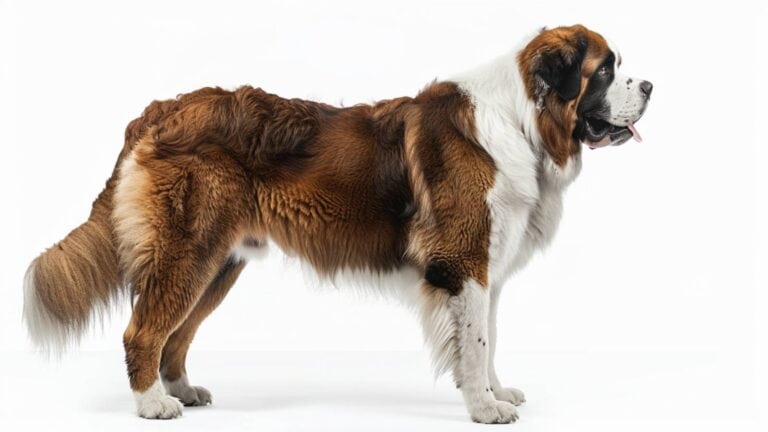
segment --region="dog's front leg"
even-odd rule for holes
[[[525,397],[522,391],[514,388],[504,388],[500,382],[495,369],[495,360],[497,332],[497,325],[496,323],[498,304],[501,288],[500,284],[497,286],[493,286],[490,295],[490,302],[488,320],[489,345],[488,366],[488,377],[493,394],[497,400],[509,402],[515,405],[519,405],[525,402]]]
[[[456,321],[457,355],[454,371],[454,375],[461,390],[468,410],[473,420],[482,423],[507,423],[516,421],[518,417],[517,409],[510,402],[496,399],[489,377],[490,342],[489,319],[491,300],[490,289],[471,279],[464,283],[462,291],[449,299],[449,306]]]

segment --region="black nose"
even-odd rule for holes
[[[647,99],[650,95],[652,91],[653,87],[652,83],[648,81],[642,81],[639,86],[641,91]]]

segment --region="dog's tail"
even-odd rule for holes
[[[61,241],[44,252],[31,263],[26,273],[24,285],[24,307],[23,316],[33,343],[44,352],[59,355],[71,344],[76,343],[95,318],[100,320],[109,310],[121,293],[117,250],[111,222],[112,188],[110,183],[94,203],[92,211],[87,221],[72,231]]]
[[[152,102],[141,115],[126,127],[124,146],[105,189],[96,200],[88,220],[34,260],[27,270],[24,286],[24,316],[32,342],[47,353],[59,354],[70,345],[77,342],[95,318],[101,319],[121,297],[131,295],[123,287],[117,240],[112,220],[113,198],[120,166],[141,138],[151,133],[163,145],[155,149],[159,153],[173,154],[186,151],[202,142],[234,142],[243,145],[241,135],[252,137],[264,137],[263,142],[274,143],[275,149],[260,149],[261,154],[301,152],[295,149],[305,136],[314,132],[314,118],[320,108],[316,104],[292,102],[250,87],[244,87],[233,93],[217,88],[206,88],[169,100]],[[263,116],[270,118],[278,108],[282,114],[274,121],[261,122]]]
[[[49,354],[60,355],[68,346],[76,344],[93,322],[99,322],[123,299],[128,299],[131,294],[124,286],[120,268],[117,243],[112,218],[114,191],[118,181],[118,170],[123,161],[131,152],[137,141],[169,114],[179,109],[179,100],[153,101],[139,117],[130,122],[126,128],[124,145],[105,188],[95,201],[87,221],[69,233],[64,239],[41,254],[29,265],[24,282],[24,306],[23,315],[32,341],[39,349]]]

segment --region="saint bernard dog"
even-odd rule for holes
[[[24,313],[32,341],[44,349],[63,349],[77,338],[120,297],[132,299],[132,315],[124,336],[127,370],[139,417],[168,419],[181,416],[183,405],[207,405],[213,400],[209,391],[189,383],[185,362],[189,346],[201,322],[219,305],[246,265],[246,259],[273,244],[331,280],[344,273],[384,281],[382,289],[415,305],[438,373],[450,371],[473,421],[484,423],[510,423],[518,418],[516,407],[525,401],[522,391],[502,385],[494,365],[498,298],[507,278],[550,242],[561,217],[562,195],[581,169],[582,144],[592,148],[615,146],[640,137],[634,125],[643,114],[652,91],[651,82],[619,74],[620,52],[600,35],[580,25],[539,30],[513,52],[451,79],[432,82],[417,95],[343,108],[301,99],[287,99],[247,85],[234,91],[208,87],[168,100],[152,102],[126,129],[125,142],[110,179],[94,203],[88,220],[32,262],[25,278]]]

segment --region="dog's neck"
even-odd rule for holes
[[[536,109],[535,102],[528,97],[519,69],[516,57],[519,51],[515,50],[473,69],[457,75],[451,80],[458,82],[462,88],[469,90],[474,103],[476,107],[483,104],[494,110],[524,135],[529,142],[536,147],[540,147],[541,141],[535,122]]]
[[[517,60],[519,48],[472,70],[457,75],[450,80],[458,83],[471,99],[476,110],[475,117],[477,124],[478,133],[485,136],[477,137],[495,157],[502,156],[501,164],[509,158],[519,161],[519,155],[512,155],[516,150],[509,148],[513,136],[523,137],[538,161],[538,169],[550,183],[559,187],[567,186],[578,175],[581,165],[580,152],[576,153],[564,166],[556,165],[546,150],[537,126],[536,117],[539,113],[535,101],[528,96],[522,79]]]

